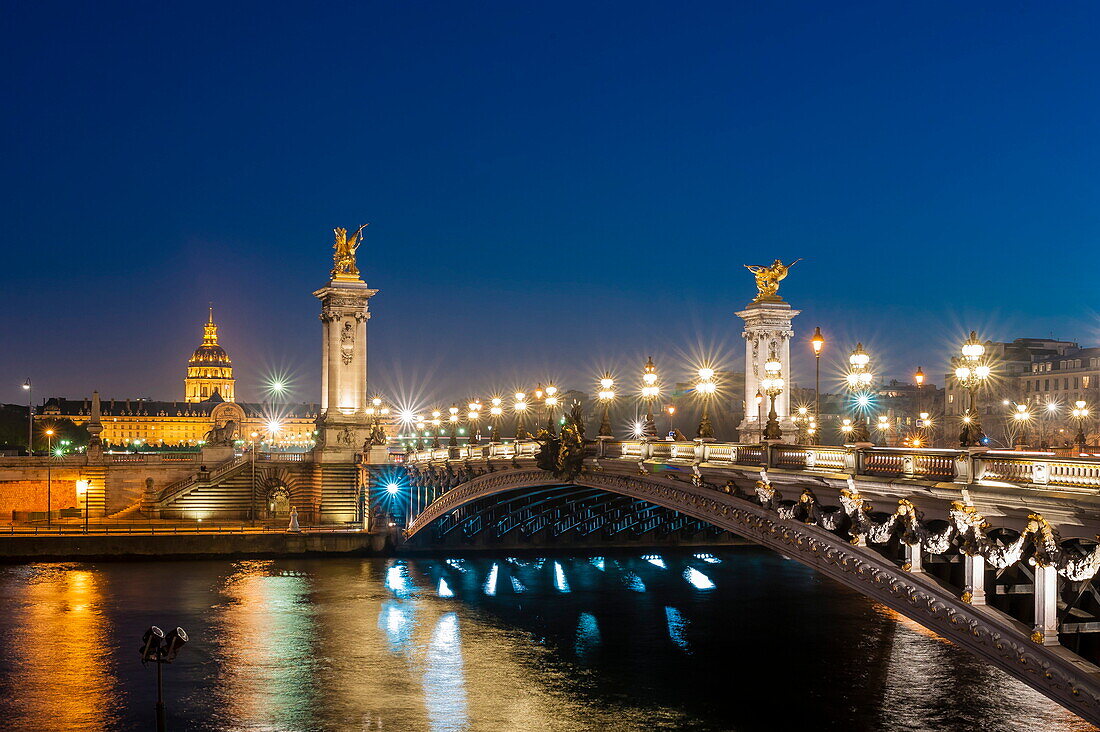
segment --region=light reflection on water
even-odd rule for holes
[[[677,729],[713,730],[773,728],[779,713],[790,728],[1055,730],[1091,729],[1050,701],[901,617],[768,552],[743,548],[715,555],[670,553],[609,559],[562,556],[521,558],[359,559],[32,565],[0,569],[0,729],[146,729],[151,726],[154,673],[141,667],[136,651],[141,632],[149,623],[184,626],[193,640],[165,674],[171,728],[180,729],[622,730]]]

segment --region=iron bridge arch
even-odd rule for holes
[[[886,556],[866,546],[857,545],[833,531],[793,518],[784,518],[773,509],[730,492],[650,474],[625,475],[585,469],[567,482],[537,468],[519,468],[464,475],[465,481],[434,481],[429,471],[410,470],[413,481],[431,484],[441,492],[412,519],[405,534],[410,539],[447,515],[480,500],[520,490],[535,491],[569,486],[608,492],[662,507],[748,539],[813,569],[889,607],[990,662],[1094,724],[1100,725],[1100,669],[1060,645],[1042,645],[1031,640],[1029,627],[994,607],[971,605],[958,597],[957,590],[927,573],[911,573]]]

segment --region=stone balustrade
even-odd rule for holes
[[[737,444],[705,441],[690,441],[600,440],[595,443],[594,456],[598,458],[643,462],[793,471],[821,474],[841,474],[954,483],[974,483],[1034,488],[1059,489],[1100,494],[1100,458],[1082,457],[1059,457],[1049,453],[877,447]],[[404,462],[411,465],[474,460],[511,460],[521,457],[533,457],[540,447],[536,440],[424,449],[406,454]]]

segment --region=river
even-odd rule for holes
[[[1083,730],[1094,729],[1046,698],[879,604],[765,550],[746,547],[706,553],[446,557],[405,559],[346,558],[38,564],[0,566],[0,728],[24,730],[152,729],[156,669],[142,666],[138,652],[142,633],[150,624],[184,628],[192,640],[164,673],[169,729],[177,730],[764,730]]]

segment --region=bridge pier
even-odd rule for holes
[[[1035,564],[1034,569],[1034,603],[1035,625],[1031,640],[1044,645],[1059,645],[1057,610],[1058,590],[1058,576],[1057,569],[1052,566],[1042,566]]]
[[[964,590],[962,596],[963,601],[973,605],[986,605],[985,580],[985,559],[980,555],[972,555],[966,554],[964,558]]]

